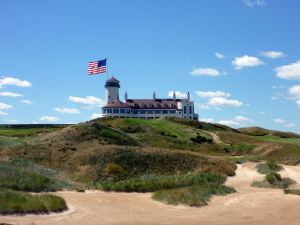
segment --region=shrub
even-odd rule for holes
[[[200,144],[205,143],[212,143],[212,139],[209,139],[203,136],[200,136],[198,133],[196,137],[193,137],[189,139],[192,141],[192,142]]]
[[[105,172],[109,174],[119,174],[124,172],[124,170],[120,165],[113,163],[108,163],[106,167],[105,168]]]
[[[65,200],[62,198],[57,196],[46,194],[33,195],[28,193],[21,192],[9,190],[0,190],[0,213],[4,214],[21,213],[42,213],[57,212],[68,209]]]
[[[195,207],[206,205],[207,203],[210,199],[212,195],[224,195],[229,194],[235,192],[233,188],[222,185],[204,184],[206,185],[195,185],[188,187],[157,191],[153,193],[152,197],[155,201],[156,200],[164,202],[168,204],[175,204],[173,205],[183,204],[191,206],[197,206]]]
[[[281,175],[275,172],[272,172],[266,175],[266,177],[267,182],[269,182],[271,184],[275,184],[281,181],[282,181]]]
[[[168,189],[180,187],[184,187],[192,185],[201,184],[212,184],[219,185],[224,183],[226,179],[226,176],[218,174],[210,173],[203,173],[199,174],[194,174],[166,176],[144,176],[137,178],[127,180],[118,182],[108,182],[97,184],[94,186],[105,191],[130,192],[151,192],[164,189]]]

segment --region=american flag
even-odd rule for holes
[[[92,62],[89,62],[88,67],[88,75],[92,75],[101,73],[105,73],[106,71],[106,59],[101,60]]]

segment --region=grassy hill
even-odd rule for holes
[[[124,118],[102,118],[83,123],[71,125],[32,126],[28,125],[8,126],[0,126],[0,165],[8,172],[0,173],[0,179],[5,180],[6,185],[2,185],[5,189],[22,190],[29,185],[36,184],[42,191],[57,190],[64,188],[80,188],[84,187],[101,188],[103,183],[118,182],[125,183],[144,183],[145,179],[147,184],[170,182],[174,176],[184,180],[187,174],[204,174],[209,173],[232,176],[236,167],[232,159],[271,159],[282,163],[299,164],[300,158],[299,135],[295,134],[268,130],[260,128],[246,128],[237,130],[223,125],[213,124],[174,118],[163,118],[151,120]],[[206,191],[210,184],[185,182],[179,186],[180,190],[166,193],[184,193],[188,190],[194,192],[196,188],[189,188],[190,185],[200,185],[206,193],[216,193]],[[34,180],[21,180],[22,171]],[[214,190],[230,190],[214,186]],[[216,134],[220,140],[214,140],[212,134]],[[67,183],[60,182],[67,179],[71,181]],[[31,172],[30,167],[38,168]],[[196,191],[195,196],[202,194]],[[14,167],[18,169],[11,173]]]

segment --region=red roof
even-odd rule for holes
[[[148,109],[177,109],[177,105],[178,101],[182,101],[179,99],[174,100],[172,99],[127,99],[126,102],[126,104],[131,106],[131,108]]]
[[[119,100],[115,100],[115,101],[111,103],[104,106],[103,108],[131,108],[129,105]]]

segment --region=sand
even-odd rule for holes
[[[129,193],[109,193],[98,191],[88,191],[85,193],[81,193],[70,191],[55,193],[65,198],[69,207],[68,211],[59,214],[43,215],[11,216],[0,216],[0,221],[13,224],[32,225],[92,225],[154,225],[154,224],[169,225],[214,225],[237,224],[248,225],[246,224],[266,225],[270,224],[275,225],[296,225],[300,224],[300,196],[294,195],[285,195],[282,190],[257,188],[249,186],[253,180],[259,180],[264,177],[256,172],[254,163],[246,163],[239,165],[235,176],[229,178],[226,184],[235,188],[238,192],[225,196],[219,196],[213,197],[208,206],[198,208],[182,206],[173,206],[162,204],[151,199],[151,194]],[[285,170],[281,174],[288,175],[300,184],[300,168],[293,166],[284,166]]]

